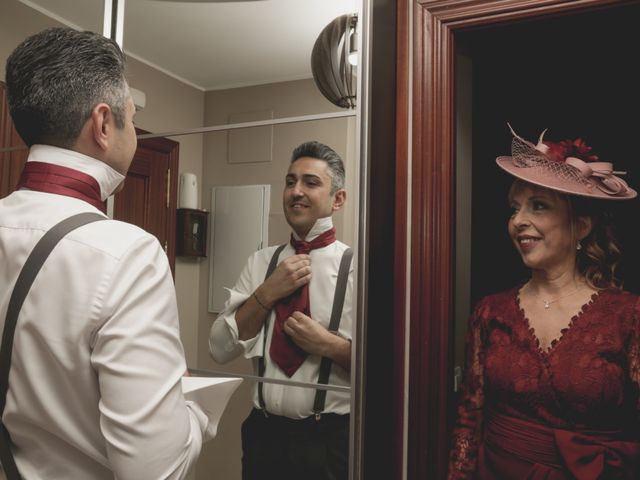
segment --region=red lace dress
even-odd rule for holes
[[[477,478],[506,480],[539,479],[640,479],[640,298],[627,292],[610,289],[595,294],[546,352],[541,349],[518,301],[518,287],[508,291],[487,297],[479,302],[471,318],[467,342],[464,390],[453,435],[453,445],[450,458],[449,479]]]

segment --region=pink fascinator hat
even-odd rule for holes
[[[591,148],[581,139],[552,142],[543,140],[546,130],[541,133],[536,145],[518,136],[509,125],[512,136],[512,156],[501,156],[496,159],[498,166],[512,175],[527,182],[568,194],[611,200],[625,200],[635,198],[638,194],[618,176],[627,173],[614,170],[612,163],[599,161],[599,157],[591,153]]]

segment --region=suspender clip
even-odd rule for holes
[[[320,421],[321,417],[321,413],[320,412],[316,412],[315,415],[315,419],[316,421]]]

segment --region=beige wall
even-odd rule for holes
[[[291,232],[282,213],[281,195],[292,150],[303,141],[316,140],[331,146],[345,161],[349,197],[345,210],[333,216],[338,237],[350,245],[355,245],[356,218],[355,138],[355,117],[273,126],[272,161],[265,162],[229,163],[229,132],[208,133],[204,140],[204,157],[201,198],[203,207],[210,210],[211,188],[215,186],[271,184],[271,196],[269,226],[269,245],[287,242]],[[312,79],[257,86],[206,92],[205,125],[228,124],[230,116],[252,112],[273,111],[273,117],[278,118],[339,111],[320,94]],[[209,478],[214,470],[219,478],[234,480],[240,478],[240,461],[241,457],[240,426],[251,407],[251,383],[245,381],[225,411],[216,439],[206,445],[197,469],[198,478]],[[200,313],[198,359],[199,368],[252,374],[250,363],[243,357],[225,365],[218,365],[209,357],[207,341],[209,329],[216,316],[207,311],[209,264],[202,264],[200,274]],[[247,129],[244,140],[249,144],[262,142],[263,137],[253,129]],[[263,155],[258,152],[257,159],[263,159]]]
[[[4,82],[5,76],[5,67],[6,59],[17,45],[28,36],[48,27],[60,26],[59,23],[14,0],[0,0],[0,77]]]
[[[138,127],[151,132],[165,132],[202,126],[204,114],[204,93],[172,78],[132,58],[128,58],[128,78],[131,86],[146,93],[146,107],[136,114],[135,122]],[[198,335],[199,273],[201,260],[176,257],[175,281],[180,319],[181,335],[184,346],[187,363],[190,367],[195,367],[197,362]],[[187,135],[170,138],[179,142],[179,173],[192,172],[201,178],[202,172],[203,142],[202,135]]]

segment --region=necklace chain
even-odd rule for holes
[[[572,295],[576,293],[582,289],[582,287],[579,287],[569,293],[552,300],[546,300],[542,299],[543,304],[545,309],[549,309],[551,305],[552,304],[562,299]]]
[[[552,303],[556,303],[558,300],[562,300],[563,298],[567,298],[583,289],[583,285],[580,285],[580,286],[570,292],[553,299],[554,300],[549,300],[541,299],[545,309],[546,310],[550,308]],[[529,289],[531,289],[531,287],[529,284]]]

